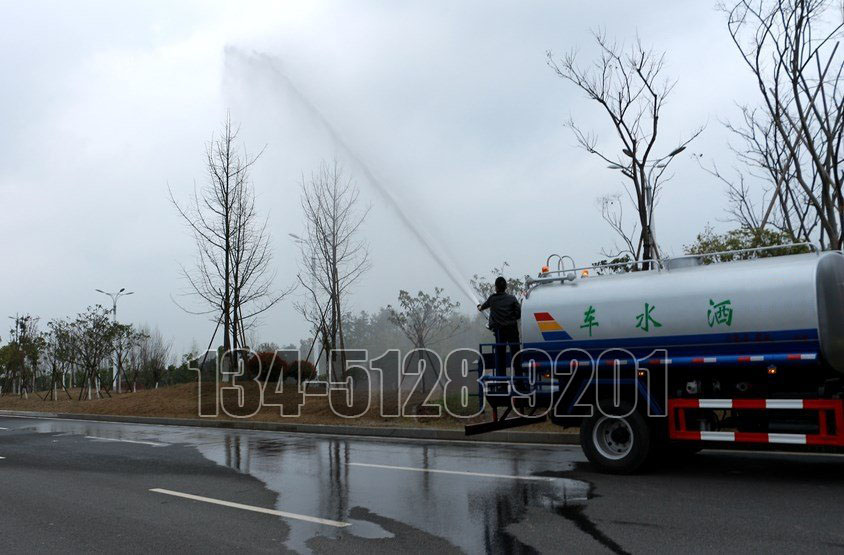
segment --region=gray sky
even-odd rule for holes
[[[120,301],[120,320],[155,325],[183,351],[195,340],[204,348],[214,324],[183,312],[170,299],[184,291],[178,262],[193,260],[193,242],[167,199],[167,184],[183,199],[204,179],[203,148],[229,110],[251,152],[268,147],[252,174],[261,209],[270,219],[279,289],[296,281],[296,250],[287,234],[301,232],[297,180],[324,159],[336,156],[355,177],[372,211],[363,232],[371,245],[373,268],[355,290],[351,309],[368,311],[395,301],[398,291],[443,286],[464,305],[470,304],[391,211],[335,137],[341,138],[454,260],[459,274],[483,273],[507,259],[514,274],[535,273],[550,252],[570,253],[580,264],[592,261],[615,239],[601,219],[595,198],[621,189],[621,177],[578,148],[563,123],[570,115],[612,149],[614,138],[605,116],[577,90],[554,75],[545,62],[545,50],[562,53],[575,46],[586,63],[594,53],[589,31],[599,27],[623,41],[639,35],[644,43],[667,52],[666,74],[680,80],[663,115],[662,146],[666,153],[699,124],[708,129],[689,149],[726,168],[734,163],[721,121],[736,116],[735,102],[753,101],[753,82],[736,55],[713,1],[581,2],[559,0],[514,2],[109,2],[0,2],[0,68],[4,77],[0,93],[0,231],[5,249],[0,284],[0,315],[28,312],[48,319],[77,313],[89,305],[108,301],[93,289],[133,289],[137,294]],[[658,239],[667,252],[679,253],[708,222],[724,230],[725,191],[685,153],[676,163],[674,180],[666,185],[656,218]],[[285,344],[305,335],[306,329],[287,300],[263,318],[259,338]],[[331,133],[308,106],[316,108],[335,130]]]

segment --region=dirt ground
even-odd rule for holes
[[[219,391],[219,410],[215,411],[216,398],[213,386],[203,385],[201,410],[203,415],[218,415],[214,418],[225,420],[246,419],[254,421],[394,427],[424,427],[458,429],[469,423],[483,422],[491,418],[489,409],[483,415],[470,418],[455,417],[442,410],[440,416],[429,414],[437,408],[419,406],[423,399],[418,396],[405,401],[405,414],[418,416],[391,417],[381,416],[381,403],[386,407],[385,414],[399,414],[399,402],[395,395],[383,398],[373,395],[366,411],[367,401],[365,397],[357,396],[350,406],[344,392],[333,392],[331,397],[312,388],[304,401],[294,385],[286,384],[282,393],[270,391],[275,384],[270,384],[259,409],[261,396],[257,383],[249,382],[234,387],[221,387]],[[113,393],[100,399],[87,400],[86,395],[80,402],[78,389],[70,390],[71,399],[63,392],[59,392],[59,400],[49,400],[49,392],[37,392],[29,395],[27,399],[7,394],[0,396],[0,410],[11,410],[107,415],[179,418],[199,418],[200,406],[197,396],[197,384],[191,383],[132,393]],[[524,428],[523,431],[564,431],[559,427],[546,422]],[[440,399],[430,403],[440,405],[444,402]],[[449,399],[449,407],[455,406]]]

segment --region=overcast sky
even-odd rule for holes
[[[578,48],[585,63],[595,54],[589,31],[599,27],[620,40],[631,40],[638,34],[645,44],[667,52],[666,74],[679,80],[662,120],[662,149],[667,152],[698,125],[707,124],[705,132],[676,163],[674,180],[666,186],[656,215],[657,237],[666,252],[677,254],[709,223],[724,230],[725,191],[691,157],[692,151],[729,168],[734,162],[721,121],[736,116],[735,102],[753,101],[753,81],[738,59],[714,2],[528,1],[199,2],[1,2],[0,35],[0,191],[3,262],[0,274],[0,316],[31,312],[48,321],[109,300],[93,291],[126,287],[137,294],[120,301],[120,320],[159,327],[180,352],[208,341],[214,323],[182,312],[171,299],[184,291],[178,264],[194,260],[193,242],[168,200],[167,187],[184,200],[204,178],[203,149],[229,110],[249,151],[267,149],[252,173],[261,211],[269,216],[279,290],[296,281],[296,249],[288,234],[302,232],[297,181],[324,159],[338,158],[357,180],[372,212],[362,232],[370,244],[373,267],[354,292],[351,309],[372,310],[395,301],[398,291],[442,286],[465,306],[470,304],[364,177],[366,165],[455,261],[457,274],[483,273],[507,260],[514,275],[535,273],[550,252],[569,254],[585,265],[615,240],[601,219],[595,198],[621,189],[621,176],[581,150],[562,123],[572,116],[611,149],[616,142],[600,109],[547,68],[544,52]],[[283,344],[307,335],[289,300],[264,316],[258,337]]]

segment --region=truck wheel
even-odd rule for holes
[[[647,421],[637,410],[625,417],[608,416],[599,412],[596,407],[596,414],[584,420],[580,432],[580,439],[583,450],[590,462],[604,472],[622,474],[632,473],[640,469],[647,460],[652,447],[652,433]],[[622,407],[622,413],[630,407]]]

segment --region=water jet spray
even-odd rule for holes
[[[479,302],[471,288],[467,279],[458,272],[456,265],[447,254],[447,250],[419,226],[406,211],[393,192],[380,181],[369,167],[348,144],[317,107],[307,99],[280,68],[280,61],[274,56],[259,52],[247,53],[233,46],[226,46],[225,57],[268,70],[278,77],[289,91],[310,113],[330,135],[335,144],[345,152],[359,167],[368,181],[398,216],[403,225],[409,230],[462,293],[475,306]]]

